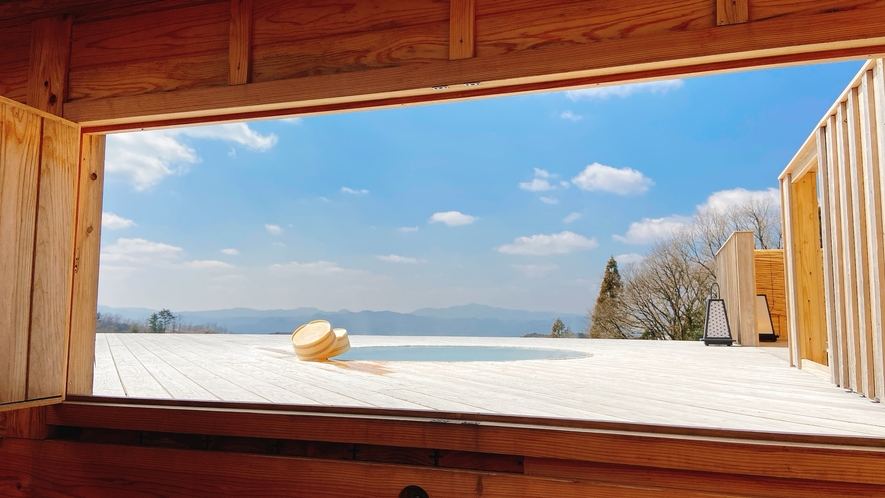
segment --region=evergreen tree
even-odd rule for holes
[[[149,317],[147,321],[148,328],[151,333],[165,333],[165,326],[162,319],[158,313],[152,313]]]
[[[552,327],[550,337],[555,338],[572,338],[576,336],[571,330],[571,329],[564,324],[561,319],[557,318],[554,323]]]
[[[621,297],[623,285],[616,261],[612,255],[607,263],[596,302],[591,314],[588,334],[590,338],[629,338],[630,334],[623,327],[625,311]]]

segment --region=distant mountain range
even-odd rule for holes
[[[487,336],[514,337],[532,333],[548,334],[555,319],[559,318],[575,332],[584,331],[585,317],[578,314],[511,310],[475,304],[469,304],[440,309],[430,308],[420,309],[410,313],[401,313],[386,311],[364,311],[354,312],[343,310],[330,312],[312,308],[299,308],[287,310],[259,310],[244,308],[204,311],[172,311],[188,324],[218,324],[235,333],[260,334],[290,332],[303,323],[318,319],[328,320],[336,327],[346,328],[349,334],[386,335],[457,336]],[[99,313],[116,314],[127,320],[142,321],[157,310],[142,308],[116,308],[99,305]]]

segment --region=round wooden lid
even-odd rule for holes
[[[298,355],[310,356],[314,355],[327,349],[335,343],[336,337],[332,330],[331,325],[326,320],[315,320],[296,329],[292,336],[292,342]]]

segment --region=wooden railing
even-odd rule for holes
[[[883,318],[885,314],[882,285],[885,280],[885,240],[882,204],[885,193],[885,94],[885,71],[881,58],[868,61],[827,113],[780,177],[784,211],[784,230],[788,289],[789,327],[791,338],[791,357],[800,367],[803,361],[828,362],[833,383],[871,398],[885,400],[885,362]],[[826,357],[816,358],[820,343],[826,345]]]

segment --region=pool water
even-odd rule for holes
[[[551,359],[570,359],[588,357],[587,353],[566,350],[510,347],[458,346],[380,346],[378,347],[356,347],[344,354],[333,358],[337,360],[389,361],[422,361],[455,362],[486,361],[509,361]]]

